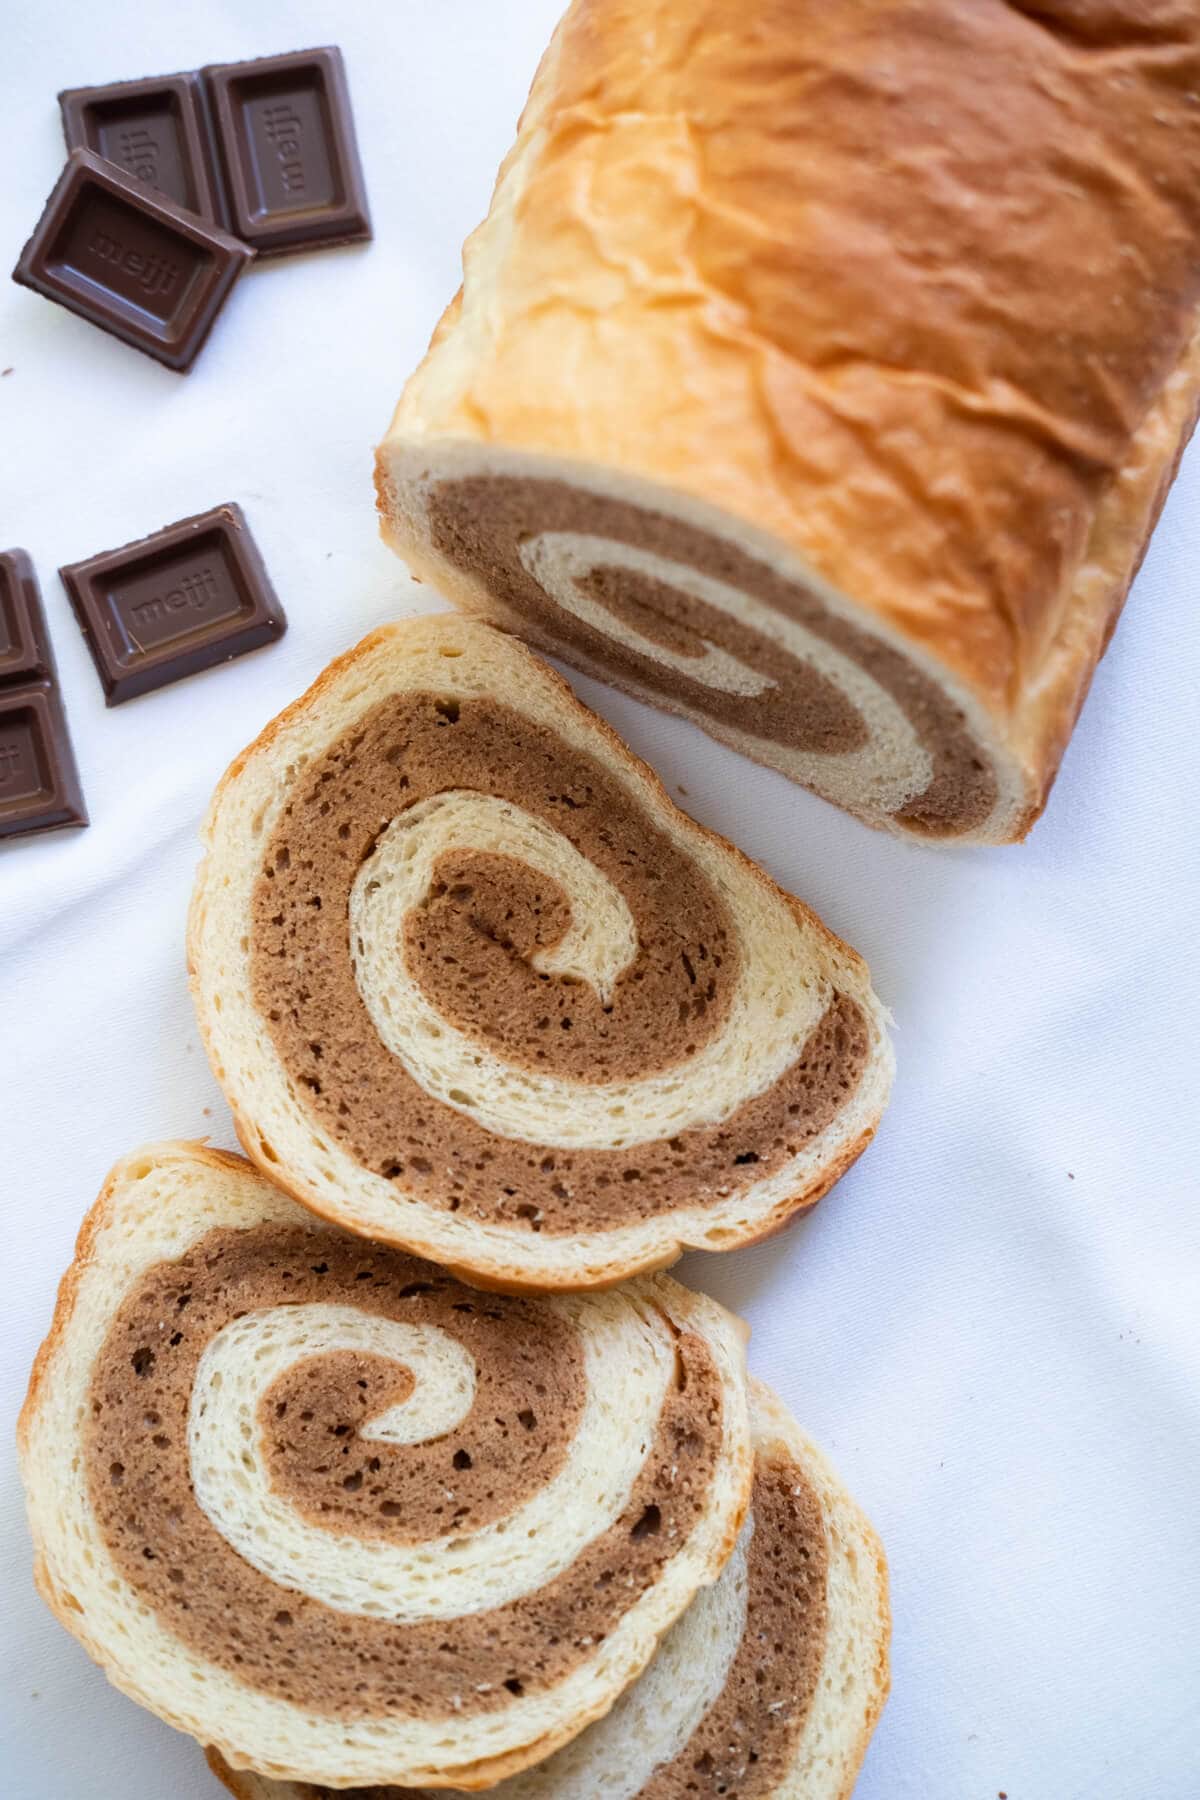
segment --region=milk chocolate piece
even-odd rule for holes
[[[13,279],[55,301],[180,373],[190,368],[232,286],[252,253],[241,243],[89,150],[74,150],[13,273]]]
[[[85,147],[179,204],[223,229],[227,223],[202,81],[196,71],[66,90],[58,95],[68,150]]]
[[[144,539],[59,569],[99,673],[108,705],[113,706],[274,641],[286,630],[286,619],[239,506],[230,503],[175,523]]]
[[[230,228],[263,256],[370,239],[371,228],[342,56],[335,46],[210,67],[203,69],[227,192]]]
[[[14,549],[0,554],[0,684],[7,686],[13,682],[50,676],[52,667],[50,646],[31,560],[24,550]]]
[[[64,712],[58,693],[54,662],[31,561],[23,549],[0,553],[0,837],[35,833],[69,825],[88,824]]]

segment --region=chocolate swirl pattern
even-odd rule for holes
[[[718,1584],[702,1591],[662,1643],[648,1669],[605,1717],[541,1764],[509,1779],[494,1790],[497,1800],[709,1800],[733,1794],[739,1800],[841,1800],[850,1790],[887,1691],[889,1622],[885,1565],[875,1534],[829,1465],[765,1388],[754,1383],[755,1473],[751,1515]],[[279,1784],[248,1772],[235,1773],[210,1752],[213,1770],[239,1800],[332,1800],[333,1790],[308,1783]],[[402,1789],[350,1793],[347,1800],[402,1800]]]
[[[160,1145],[119,1164],[84,1229],[22,1416],[22,1458],[44,1597],[122,1689],[239,1765],[332,1785],[485,1786],[548,1754],[608,1707],[647,1662],[659,1637],[725,1562],[745,1512],[752,1467],[739,1327],[720,1308],[658,1276],[613,1293],[528,1299],[482,1296],[429,1264],[319,1227],[238,1159],[184,1145]]]
[[[853,796],[861,809],[890,817],[928,793],[939,765],[951,760],[942,746],[931,746],[875,665],[889,662],[884,649],[842,633],[814,591],[796,590],[781,607],[769,569],[746,565],[741,586],[705,571],[721,563],[719,544],[642,512],[601,507],[629,537],[543,529],[514,537],[511,590],[533,600],[534,620],[600,655],[618,655],[645,689],[685,695],[691,704],[738,733],[758,760],[778,760],[793,778],[834,798]],[[485,483],[461,491],[448,481],[428,501],[435,538],[446,550],[462,549],[467,512],[475,534],[494,507],[505,508],[505,489],[490,494]],[[523,495],[530,523],[557,497],[536,489]],[[678,538],[682,558],[666,557],[645,545],[665,533]],[[985,815],[994,790],[976,780],[975,811]],[[541,592],[537,599],[519,578],[517,564]],[[546,602],[568,616],[555,624]],[[742,654],[720,647],[726,636]],[[764,722],[777,726],[777,737],[763,731]]]
[[[718,1249],[759,1237],[820,1196],[869,1139],[885,1100],[892,1068],[882,1012],[860,960],[742,857],[674,809],[656,780],[521,645],[461,618],[429,618],[389,628],[342,659],[235,764],[214,798],[190,924],[193,989],[208,1048],[250,1156],[303,1203],[361,1233],[412,1248],[498,1286],[588,1287],[667,1262],[687,1243]]]
[[[996,770],[980,745],[989,735],[985,718],[964,696],[950,697],[916,654],[848,612],[816,577],[784,566],[766,543],[755,550],[728,542],[718,517],[679,497],[573,472],[571,483],[546,476],[536,463],[489,450],[485,470],[448,448],[432,463],[426,451],[395,455],[396,507],[417,519],[441,583],[465,606],[647,699],[684,713],[738,749],[876,824],[931,836],[986,835],[1012,801],[1001,801]]]

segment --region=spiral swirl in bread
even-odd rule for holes
[[[990,837],[1007,829],[1014,812],[1012,772],[1004,769],[984,713],[913,648],[853,611],[809,570],[796,569],[774,542],[675,492],[493,446],[473,452],[461,444],[406,443],[400,435],[381,448],[381,494],[391,536],[406,558],[465,608],[637,696],[683,714],[745,754],[782,772],[875,825],[924,837]]]
[[[876,1536],[833,1470],[771,1394],[756,1382],[752,1386],[756,1457],[751,1515],[718,1584],[702,1591],[662,1643],[651,1665],[605,1717],[545,1761],[493,1789],[495,1800],[712,1800],[839,1800],[850,1791],[887,1691],[889,1616],[885,1564]],[[307,1783],[281,1784],[246,1771],[236,1774],[210,1752],[211,1766],[238,1800],[333,1800],[334,1790]],[[348,1794],[345,1800],[406,1800],[402,1789]]]
[[[300,1201],[356,1231],[406,1246],[496,1286],[588,1287],[670,1261],[686,1243],[718,1249],[758,1238],[819,1197],[869,1140],[885,1100],[892,1069],[882,1014],[861,961],[736,851],[677,812],[655,780],[551,672],[511,639],[460,617],[413,619],[377,634],[335,665],[235,763],[213,800],[190,926],[193,985],[202,1030],[249,1155]]]
[[[659,1276],[607,1294],[523,1298],[479,1294],[433,1266],[320,1226],[238,1159],[187,1145],[162,1145],[119,1163],[87,1223],[22,1415],[22,1456],[41,1587],[51,1606],[122,1689],[239,1765],[331,1783],[484,1786],[546,1754],[607,1708],[651,1656],[658,1638],[726,1561],[742,1521],[752,1472],[740,1327],[716,1305]]]

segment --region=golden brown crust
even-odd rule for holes
[[[518,453],[661,484],[776,543],[967,689],[993,719],[1015,791],[997,835],[1018,839],[1037,818],[1196,416],[1200,379],[1200,14],[1183,0],[1094,9],[1083,24],[1067,0],[1029,8],[999,0],[867,0],[853,7],[705,0],[685,15],[663,0],[575,0],[542,64],[487,219],[466,246],[464,289],[448,309],[381,450],[380,507],[401,552],[469,609],[472,597],[423,555],[419,536],[392,508],[385,472],[390,451],[453,444]]]
[[[253,1778],[231,1768],[224,1760],[216,1749],[210,1746],[204,1749],[205,1760],[216,1779],[238,1800],[254,1800]]]
[[[1023,839],[1045,809],[1064,753],[1089,692],[1099,662],[1111,642],[1164,505],[1200,418],[1200,314],[1175,372],[1141,431],[1128,467],[1114,483],[1098,509],[1083,562],[1065,606],[1061,634],[1066,647],[1057,678],[1051,670],[1044,695],[1032,690],[1014,716],[1012,732],[1030,767],[1033,798],[1014,834]]]

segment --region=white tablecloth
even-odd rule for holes
[[[1043,822],[1024,848],[951,854],[889,842],[699,735],[585,681],[579,689],[652,761],[697,817],[731,836],[864,952],[898,1021],[896,1095],[875,1147],[810,1219],[776,1242],[730,1259],[691,1258],[682,1271],[750,1318],[753,1362],[831,1453],[878,1525],[892,1561],[895,1686],[857,1792],[867,1800],[1195,1800],[1200,1791],[1200,1290],[1197,917],[1200,455],[1185,465]],[[229,758],[335,654],[383,619],[432,604],[376,540],[369,452],[457,277],[459,242],[480,214],[558,0],[409,0],[110,8],[58,0],[5,19],[0,261],[11,265],[62,163],[56,89],[337,40],[345,50],[377,235],[372,246],[281,261],[246,275],[191,376],[180,379],[11,283],[0,285],[0,546],[25,545],[40,574],[93,824],[0,850],[0,1094],[6,1302],[0,1312],[0,1791],[13,1800],[214,1800],[197,1751],[113,1691],[36,1600],[11,1441],[16,1412],[79,1221],[114,1157],[145,1138],[206,1133],[232,1144],[230,1121],[200,1050],[185,987],[182,933],[202,806]],[[54,570],[228,498],[242,502],[292,622],[281,645],[109,713]]]

